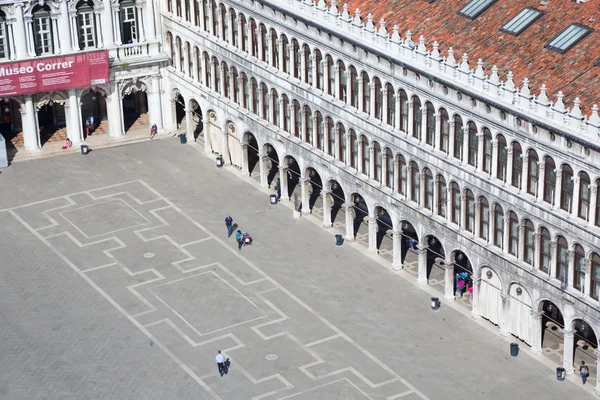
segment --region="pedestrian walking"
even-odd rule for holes
[[[227,230],[227,234],[229,238],[233,232],[233,220],[231,216],[230,215],[226,215],[228,216],[225,219],[225,223]]]
[[[87,119],[85,125],[85,129],[86,137],[91,136],[91,127],[89,119]]]
[[[155,124],[153,124],[150,130],[151,130],[150,135],[150,139],[154,139],[153,138],[157,133],[157,125]]]
[[[581,361],[581,365],[579,371],[580,369],[580,374],[582,381],[583,384],[586,384],[587,379],[589,375],[589,369],[587,365],[586,366],[585,361]]]
[[[243,245],[243,241],[242,234],[240,230],[237,230],[236,234],[236,238],[238,243],[238,250],[241,250],[241,248]]]
[[[281,187],[280,180],[278,177],[276,184],[275,189],[277,196],[277,197],[278,202],[281,196]]]
[[[218,353],[215,360],[218,368],[218,371],[221,377],[223,376],[225,372],[225,368],[224,364],[225,360],[224,356],[222,355],[220,350],[218,350]]]

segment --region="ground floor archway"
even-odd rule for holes
[[[131,130],[144,129],[149,129],[148,102],[146,91],[138,90],[124,95],[122,100],[123,114],[123,128],[125,133],[127,133]]]
[[[551,359],[558,364],[563,365],[564,363],[564,319],[561,311],[556,304],[549,300],[545,300],[540,304],[542,331],[542,337],[541,341],[543,354]]]
[[[105,94],[96,90],[89,90],[81,97],[81,111],[82,125],[84,128],[84,137],[94,134],[104,134],[108,133],[108,114]]]

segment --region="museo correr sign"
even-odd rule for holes
[[[18,62],[0,63],[0,97],[5,97],[28,94],[94,86],[108,83],[109,75],[109,64],[108,51],[96,51],[63,56],[31,59]]]

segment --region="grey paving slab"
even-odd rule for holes
[[[530,399],[594,398],[571,382],[557,383],[553,371],[527,356],[509,357],[507,343],[449,307],[431,314],[427,294],[348,246],[335,247],[332,234],[305,220],[293,220],[288,208],[269,206],[268,197],[188,146],[180,146],[177,141],[160,141],[96,151],[85,157],[74,155],[15,164],[0,175],[0,211],[0,232],[0,252],[9,267],[0,269],[0,317],[8,322],[0,328],[0,349],[7,359],[0,367],[0,398],[27,398],[276,399]],[[256,242],[238,252],[234,238],[226,238],[223,220],[228,213]],[[213,357],[219,348],[233,361],[231,371],[225,378],[217,375]],[[60,180],[66,170],[90,172]]]

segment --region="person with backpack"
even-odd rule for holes
[[[583,384],[585,384],[589,375],[589,369],[587,365],[586,366],[585,361],[581,361],[581,365],[579,369],[580,370],[580,374],[582,381]]]

